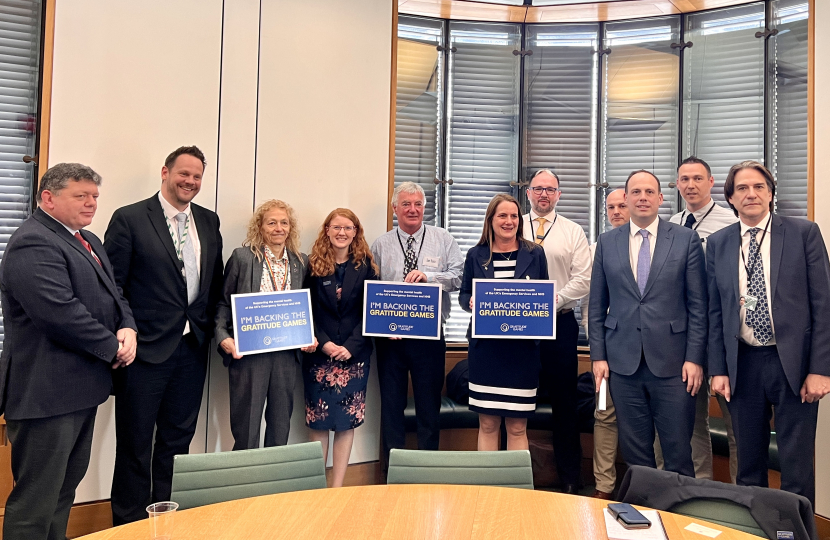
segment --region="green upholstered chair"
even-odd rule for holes
[[[327,488],[321,442],[310,442],[300,444],[239,451],[175,456],[171,499],[180,504],[179,509],[184,509],[238,499],[294,491]]]
[[[700,519],[755,535],[764,538],[768,538],[746,507],[730,501],[713,499],[693,499],[676,505],[669,511],[686,516]]]
[[[389,484],[454,484],[479,485],[533,489],[533,481],[530,452],[526,450],[510,451],[428,451],[393,449],[390,454],[387,480]]]

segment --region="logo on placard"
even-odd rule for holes
[[[263,341],[266,346],[271,344],[272,342],[272,338],[269,336],[265,336],[263,340]]]
[[[507,332],[509,329],[509,325],[506,323],[502,323],[500,327],[501,331],[503,332]]]
[[[393,332],[397,330],[398,327],[396,323],[390,323],[389,328],[389,330]]]

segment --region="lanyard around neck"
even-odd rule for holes
[[[744,266],[747,276],[747,288],[751,282],[752,278],[754,274],[755,267],[754,260],[750,268],[747,264],[746,257],[745,257],[743,248],[741,248],[741,254],[742,262]],[[763,230],[761,241],[759,243],[757,253],[757,257],[761,257],[761,248],[765,239],[766,234],[771,221],[771,212],[766,224]]]
[[[415,259],[416,267],[417,269],[417,262],[420,257],[421,252],[423,248],[426,230],[426,225],[424,228],[420,242],[420,246],[417,255]],[[405,259],[406,257],[406,251],[403,245],[399,230],[398,229],[397,234],[398,241]]]
[[[184,245],[188,234],[189,228],[190,216],[187,216],[183,232],[181,238],[177,240],[177,234],[173,229],[169,219],[166,219],[168,227],[174,246],[178,259],[181,261],[183,260],[182,251]]]
[[[277,287],[275,272],[270,262],[270,258],[266,252],[265,259],[269,272],[269,276],[272,286],[273,291],[276,292],[281,291],[286,289],[286,287],[288,276],[288,267],[287,262],[283,264],[286,266],[282,282],[282,286],[279,290]],[[285,259],[280,259],[281,261],[285,261]],[[268,251],[273,255],[273,252]]]
[[[712,205],[706,213],[702,216],[700,220],[696,221],[692,226],[692,230],[696,231],[700,225],[705,219],[713,210],[716,204],[712,199]],[[679,224],[684,225],[684,221],[685,219],[687,210],[684,210]],[[690,215],[694,215],[691,212]]]
[[[550,233],[554,226],[558,217],[558,213],[557,213],[550,227],[544,235],[540,239],[534,231],[533,233],[535,241],[538,245],[542,245],[547,237]],[[536,220],[531,220],[531,222],[540,219],[545,219],[547,222],[547,219],[541,216],[537,216]]]

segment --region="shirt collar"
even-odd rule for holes
[[[715,203],[714,199],[710,198],[709,203],[695,212],[691,212],[695,217],[698,222],[702,217],[706,215]],[[685,214],[687,215],[690,213],[687,206]]]
[[[41,207],[41,210],[43,210],[45,214],[65,228],[73,237],[79,231],[71,228],[66,225],[60,221],[58,220],[47,211]]]
[[[659,216],[656,216],[653,222],[644,228],[650,233],[651,237],[656,238],[658,230],[659,220],[660,220]],[[630,233],[633,238],[641,233],[638,232],[642,229],[632,222],[630,228]]]
[[[545,216],[539,216],[532,208],[529,214],[530,219],[531,223],[541,217],[545,219],[550,222],[554,221],[556,217],[556,213],[555,209]]]
[[[288,249],[286,248],[283,249],[283,254],[281,259],[277,259],[273,253],[267,245],[264,245],[264,251],[266,256],[272,260],[277,260],[288,261]]]
[[[767,216],[766,220],[762,220],[759,224],[754,226],[762,230],[767,229],[768,231],[768,225],[771,218],[772,212],[769,212]],[[749,229],[754,228],[746,224],[740,219],[741,237],[745,235]]]
[[[404,239],[408,239],[410,236],[415,237],[417,239],[422,237],[421,234],[425,227],[424,223],[422,222],[421,226],[419,228],[416,232],[411,235],[410,235],[404,231],[402,231],[399,226],[398,229],[399,233],[402,233]]]
[[[185,213],[189,218],[191,215],[191,208],[189,202],[186,208],[182,212],[169,203],[163,196],[159,190],[158,197],[165,215],[168,220],[173,220],[180,213]]]

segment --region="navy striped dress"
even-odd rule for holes
[[[471,341],[469,351],[469,409],[478,413],[504,417],[528,417],[533,415],[535,410],[540,368],[540,352],[538,340],[510,339],[476,339]],[[510,253],[493,253],[494,279],[513,279],[515,275],[516,259],[519,252],[515,251]]]

